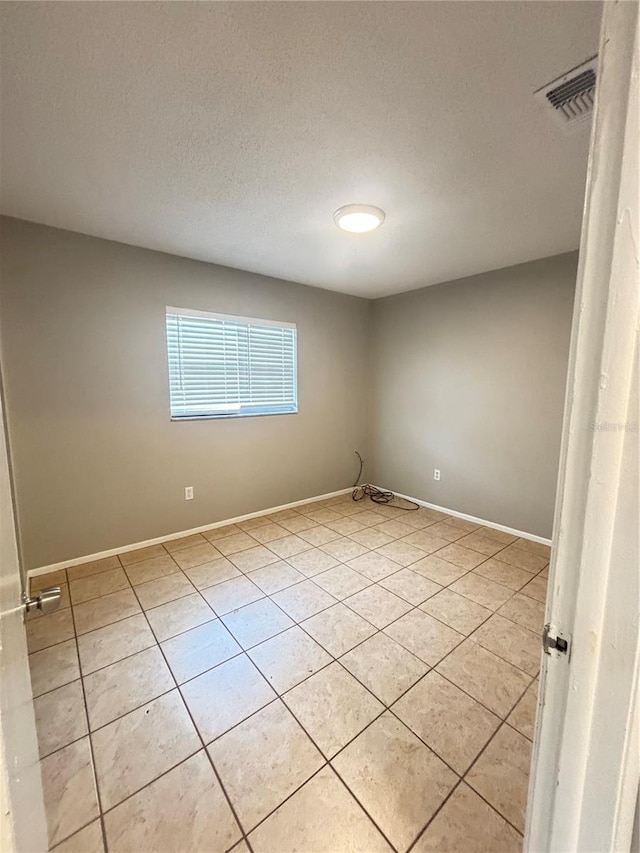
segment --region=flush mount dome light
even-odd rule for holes
[[[349,232],[358,233],[368,232],[376,229],[382,224],[385,218],[384,211],[374,206],[367,205],[351,204],[342,207],[335,211],[333,216],[335,224],[341,229]]]

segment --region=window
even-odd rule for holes
[[[168,307],[166,313],[171,418],[177,419],[290,413],[297,412],[297,334],[295,324],[253,319]]]

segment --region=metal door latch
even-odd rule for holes
[[[551,649],[562,654],[568,654],[569,648],[569,639],[551,625],[546,623],[543,630],[542,639],[543,649],[546,654],[551,655]]]
[[[53,586],[42,589],[35,596],[30,596],[25,593],[23,597],[23,604],[27,613],[38,610],[45,614],[50,613],[58,609],[61,598],[61,590],[60,586]]]

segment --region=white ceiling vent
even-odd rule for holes
[[[566,133],[570,133],[588,121],[593,111],[594,105],[597,74],[597,55],[544,86],[534,93],[534,97],[544,106]]]

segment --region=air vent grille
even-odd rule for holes
[[[597,74],[597,57],[593,57],[585,63],[543,87],[535,93],[535,97],[551,112],[557,122],[568,132],[581,125],[589,119],[593,111],[594,105]]]

